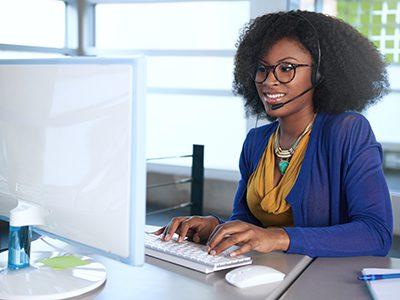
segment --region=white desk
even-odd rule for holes
[[[229,270],[220,271],[209,274],[205,274],[173,264],[148,256],[143,267],[133,267],[123,264],[100,255],[91,255],[87,252],[80,251],[62,242],[46,238],[58,249],[62,249],[62,252],[88,255],[100,262],[107,268],[107,281],[103,286],[92,292],[75,299],[117,300],[122,299],[137,299],[144,300],[148,299],[177,300],[197,299],[202,300],[221,300],[246,299],[250,300],[265,299],[277,299],[313,260],[309,257],[300,255],[290,255],[278,252],[268,254],[252,253],[253,264],[267,265],[277,269],[287,274],[283,281],[245,289],[240,289],[230,285],[224,279],[225,275]],[[32,242],[31,260],[51,256],[53,249],[40,240]],[[4,263],[4,252],[1,256]]]
[[[268,254],[252,253],[254,264],[267,265],[275,268],[287,274],[283,281],[246,289],[241,289],[231,286],[225,281],[224,277],[228,270],[205,274],[147,256],[144,267],[132,267],[99,255],[90,255],[95,259],[103,263],[107,270],[107,280],[105,285],[90,293],[75,299],[117,300],[122,299],[161,299],[165,300],[196,299],[203,300],[216,299],[220,300],[249,299],[312,300],[371,299],[365,284],[357,279],[361,269],[366,267],[377,268],[400,268],[400,259],[383,257],[318,258],[314,260],[306,256],[285,254],[280,252],[276,252]],[[32,246],[32,252],[36,251],[36,241]],[[70,247],[68,246],[64,249],[69,252]]]
[[[287,274],[283,281],[246,289],[239,289],[228,284],[225,280],[225,275],[229,270],[220,271],[209,274],[205,274],[151,257],[146,256],[145,266],[138,268],[130,267],[98,255],[93,256],[106,266],[108,279],[104,288],[95,294],[95,299],[101,300],[112,299],[169,299],[174,300],[185,299],[216,299],[220,300],[245,299],[253,300],[260,299],[278,299],[313,260],[309,257],[301,255],[290,255],[279,252],[264,254],[255,252],[251,253],[253,264],[267,265]],[[159,227],[146,226],[146,231],[153,231]]]
[[[271,253],[269,254],[253,254],[253,263],[271,266],[287,274],[283,281],[246,289],[240,289],[232,286],[227,283],[224,278],[228,270],[205,274],[182,267],[150,257],[146,257],[146,262],[144,266],[140,268],[130,267],[100,256],[94,257],[101,262],[107,267],[108,279],[104,288],[95,295],[95,299],[101,300],[118,299],[148,299],[179,300],[196,299],[203,300],[216,299],[220,300],[247,299],[277,299],[308,265],[313,260],[309,257],[298,255],[289,255],[281,253]]]
[[[366,268],[400,268],[400,259],[385,257],[370,257],[323,258],[317,258],[291,286],[279,300],[297,300],[301,299],[314,300],[337,300],[346,299],[371,300],[367,287],[363,282],[358,280],[357,277],[360,273],[361,269]]]

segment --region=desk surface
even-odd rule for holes
[[[224,278],[228,270],[205,274],[157,259],[150,257],[146,257],[146,263],[141,267],[134,267],[126,265],[100,255],[90,255],[95,259],[104,264],[107,270],[107,279],[106,284],[94,291],[77,298],[83,300],[94,299],[98,300],[141,299],[161,299],[165,300],[196,299],[206,300],[211,299],[223,300],[228,299],[247,299],[314,300],[361,299],[371,300],[366,284],[356,279],[362,268],[400,268],[400,259],[383,257],[318,258],[314,260],[306,256],[286,254],[278,252],[268,254],[252,253],[254,264],[267,265],[277,269],[287,274],[283,281],[246,289],[239,289],[228,284]],[[68,246],[61,248],[67,252],[71,252]],[[35,250],[36,240],[32,245],[32,250]],[[40,248],[41,255],[46,254]]]
[[[151,257],[147,256],[143,267],[130,267],[98,255],[93,257],[105,265],[107,272],[107,281],[104,287],[83,299],[90,299],[94,297],[97,300],[120,299],[169,299],[174,300],[185,299],[216,299],[220,300],[245,299],[253,300],[260,299],[278,299],[313,260],[309,257],[302,255],[290,255],[280,252],[265,254],[252,252],[253,264],[270,266],[286,274],[285,279],[280,282],[268,284],[246,289],[242,289],[229,285],[225,280],[225,274],[231,270],[220,271],[209,274],[205,274]],[[147,231],[155,230],[150,226],[146,226]]]
[[[224,279],[225,275],[229,270],[220,271],[209,274],[205,274],[182,267],[150,257],[146,257],[146,264],[142,267],[130,267],[100,256],[95,256],[95,258],[106,266],[108,279],[104,288],[82,299],[90,299],[94,296],[95,300],[124,299],[161,299],[165,300],[194,299],[216,299],[220,300],[245,299],[277,299],[309,264],[313,260],[307,256],[295,255],[290,255],[278,253],[262,254],[253,253],[253,264],[268,265],[288,274],[283,281],[246,289],[240,289],[230,285]]]
[[[218,271],[210,274],[206,274],[150,257],[146,257],[143,267],[132,267],[97,254],[92,254],[57,240],[45,237],[32,242],[31,253],[31,262],[35,262],[43,258],[70,253],[87,255],[106,266],[107,280],[103,286],[89,293],[73,298],[83,300],[94,299],[98,300],[143,299],[160,299],[167,300],[194,299],[209,300],[216,299],[220,300],[245,299],[253,300],[260,299],[278,299],[313,260],[309,257],[300,255],[291,255],[280,252],[265,254],[255,252],[251,253],[253,260],[253,264],[270,266],[286,274],[285,279],[281,281],[245,289],[240,289],[229,284],[225,280],[225,275],[229,270]],[[7,261],[6,252],[0,254],[0,266],[5,267]],[[33,282],[32,276],[27,276],[28,282]],[[34,272],[34,268],[26,272]],[[70,268],[64,271],[70,273]]]
[[[349,299],[363,299],[370,300],[371,298],[366,285],[357,278],[363,268],[400,268],[400,259],[385,257],[370,257],[323,258],[316,258],[312,263],[283,295],[279,300],[297,300],[301,299],[314,300],[318,300],[322,299],[326,300]]]

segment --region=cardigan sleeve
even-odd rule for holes
[[[360,115],[350,114],[338,124],[333,125],[330,134],[336,138],[331,144],[330,156],[335,152],[341,160],[336,162],[336,168],[340,169],[339,175],[340,187],[339,199],[330,199],[330,203],[345,203],[345,205],[336,205],[347,214],[339,223],[328,226],[312,227],[302,226],[284,228],[290,239],[289,253],[297,253],[312,256],[335,256],[386,255],[390,248],[392,240],[392,215],[390,197],[382,168],[382,152],[380,144],[376,142],[374,135],[367,120]]]

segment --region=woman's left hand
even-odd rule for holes
[[[236,256],[254,250],[261,252],[281,251],[285,251],[288,249],[290,241],[287,233],[281,228],[264,228],[241,221],[232,221],[216,226],[211,234],[207,243],[209,255],[217,255],[234,245],[240,247],[229,254],[232,256]]]

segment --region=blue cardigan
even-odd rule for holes
[[[319,113],[314,123],[309,142],[299,175],[286,200],[292,206],[294,226],[284,228],[290,238],[288,253],[297,253],[312,256],[339,256],[386,255],[391,247],[392,237],[392,215],[390,197],[382,169],[382,153],[381,146],[376,140],[368,121],[361,114],[348,112],[335,115]],[[255,170],[271,135],[277,127],[277,122],[250,130],[243,146],[239,164],[241,175],[234,201],[231,220],[240,220],[262,226],[249,210],[246,200],[246,192],[248,179]]]

